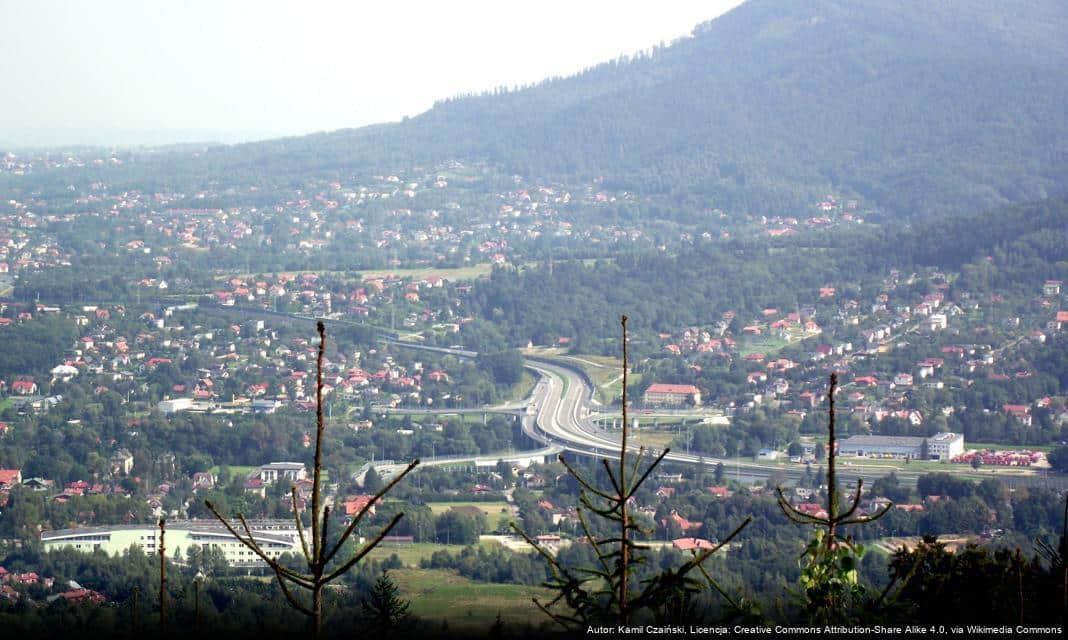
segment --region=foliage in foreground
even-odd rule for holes
[[[547,560],[553,576],[545,585],[557,593],[547,604],[535,598],[534,603],[554,621],[569,630],[585,629],[592,623],[616,623],[627,625],[640,617],[658,622],[676,621],[692,615],[693,597],[706,589],[716,589],[740,613],[747,605],[734,602],[716,582],[703,565],[708,558],[724,547],[750,522],[750,517],[715,546],[693,551],[692,558],[678,567],[665,569],[635,586],[634,575],[637,567],[648,559],[640,552],[648,548],[635,542],[632,535],[642,532],[641,526],[629,509],[630,503],[642,485],[670,451],[666,449],[641,473],[644,447],[631,464],[627,455],[628,420],[627,405],[627,318],[624,314],[621,320],[623,335],[623,427],[618,465],[613,468],[606,459],[601,459],[612,487],[603,490],[578,472],[560,455],[560,461],[581,487],[580,498],[581,506],[576,511],[584,536],[580,543],[589,544],[597,559],[593,567],[567,567],[513,523],[513,528]],[[589,512],[615,531],[600,537],[593,533]],[[691,575],[696,570],[702,574],[703,581]]]
[[[404,514],[398,512],[380,532],[346,560],[332,564],[363,518],[384,496],[418,464],[418,460],[412,462],[400,473],[376,492],[373,499],[367,502],[354,516],[337,541],[328,537],[331,507],[321,508],[322,460],[322,443],[325,426],[322,397],[323,389],[322,371],[326,342],[325,326],[321,321],[316,324],[320,339],[318,350],[316,386],[316,435],[312,492],[310,545],[300,516],[296,486],[291,489],[293,513],[308,573],[302,573],[285,565],[261,549],[243,515],[239,513],[238,517],[246,535],[242,537],[209,501],[206,505],[231,534],[251,550],[270,567],[288,604],[309,619],[315,637],[320,636],[322,621],[322,600],[324,587],[342,576],[380,543],[398,523]],[[311,592],[311,603],[302,602],[291,590],[291,586]]]

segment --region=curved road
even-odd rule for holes
[[[589,417],[592,391],[581,374],[570,366],[542,361],[527,360],[527,366],[540,374],[541,378],[531,396],[529,405],[534,412],[533,420],[524,420],[524,429],[531,437],[545,444],[555,444],[575,453],[599,457],[618,457],[621,445],[616,438],[597,428]],[[798,481],[806,471],[803,465],[753,462],[723,459],[693,454],[670,452],[664,459],[669,462],[714,466],[722,462],[728,477],[755,480],[778,474],[792,481]],[[1068,478],[1058,475],[1041,475],[1025,476],[1004,474],[996,477],[1010,487],[1018,484],[1047,486],[1060,490],[1068,489]],[[891,473],[889,469],[881,474],[878,470],[844,467],[844,461],[837,466],[837,475],[847,482],[863,476],[867,481]],[[919,476],[927,474],[930,470],[912,471],[893,468],[901,482],[914,485]],[[641,448],[637,446],[628,446],[628,450],[636,454]],[[648,454],[659,456],[660,450],[651,450]]]
[[[589,418],[592,393],[585,374],[572,365],[540,359],[527,358],[526,366],[539,374],[540,379],[526,404],[527,410],[523,422],[524,431],[531,437],[549,447],[556,447],[579,454],[598,457],[618,457],[621,443],[597,428]],[[795,482],[804,474],[804,466],[741,461],[672,452],[664,458],[669,462],[714,466],[722,462],[728,475],[739,479],[758,480],[777,474]],[[1005,474],[996,477],[1010,487],[1018,485],[1047,486],[1062,491],[1068,489],[1068,477],[1061,475],[1016,476]],[[394,346],[418,349],[464,357],[477,357],[477,352],[461,349],[428,346],[399,340],[394,335],[381,339]],[[864,470],[840,466],[836,473],[847,482],[862,476],[868,479],[884,475],[870,468]],[[914,484],[919,476],[931,472],[893,469],[902,482]],[[515,405],[501,408],[488,407],[477,410],[486,413],[516,413]],[[318,319],[289,313],[267,312],[272,315],[304,320]],[[325,323],[362,324],[350,321],[324,318]],[[628,447],[631,452],[638,453],[640,447]],[[659,455],[660,451],[648,451],[652,455]]]

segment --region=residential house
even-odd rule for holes
[[[21,469],[0,469],[0,489],[10,489],[17,485],[22,483],[22,478]]]
[[[677,550],[684,551],[709,550],[713,549],[717,546],[712,542],[708,540],[699,538],[680,538],[672,541],[673,548]]]
[[[134,458],[132,454],[129,450],[122,448],[115,452],[109,459],[111,468],[113,474],[120,474],[127,475],[132,471],[134,464]]]
[[[295,481],[307,478],[307,472],[303,463],[297,462],[273,462],[261,466],[258,470],[253,473],[253,477],[260,479],[265,484],[271,484],[278,481],[285,480]]]
[[[347,498],[341,503],[346,517],[352,518],[365,509],[367,513],[373,516],[377,505],[382,504],[382,499],[375,500],[375,496],[371,495],[354,495]]]

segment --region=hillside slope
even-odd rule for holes
[[[599,65],[573,77],[549,80],[525,89],[445,100],[422,115],[397,123],[212,149],[206,154],[154,154],[127,173],[111,170],[108,180],[135,184],[207,184],[221,177],[255,181],[363,171],[390,172],[449,159],[481,160],[530,179],[603,180],[605,186],[733,212],[790,213],[832,190],[906,217],[971,212],[1059,195],[1068,188],[1068,5],[1060,0],[944,0],[750,0],[727,14],[695,28],[693,35],[648,54]]]
[[[753,0],[696,29],[694,36],[637,59],[604,64],[572,78],[551,80],[521,91],[448,100],[403,123],[220,149],[216,160],[288,171],[395,165],[452,157],[485,159],[528,177],[602,177],[612,185],[648,193],[697,192],[724,209],[772,212],[807,202],[828,188],[859,195],[892,212],[908,215],[978,210],[1001,204],[1045,197],[1065,191],[1068,173],[1068,6],[1056,0],[943,2],[852,0]]]

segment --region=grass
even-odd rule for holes
[[[391,274],[399,277],[416,279],[435,276],[452,281],[471,280],[490,275],[493,266],[487,262],[463,267],[451,268],[416,268],[362,271],[354,272],[362,277],[366,275],[382,275]]]
[[[549,358],[562,356],[566,353],[566,349],[555,347],[549,347],[540,346],[536,347],[526,348],[520,350],[524,355]]]
[[[499,613],[504,623],[513,627],[544,624],[549,619],[532,603],[531,598],[536,596],[543,600],[550,600],[553,592],[541,587],[507,584],[480,583],[460,576],[450,570],[398,569],[390,573],[400,589],[401,596],[411,602],[411,613],[428,623],[440,626],[441,620],[446,620],[452,633],[459,629],[485,632]]]
[[[1037,470],[1033,467],[1016,467],[987,465],[978,470],[973,470],[968,464],[958,464],[946,462],[913,460],[908,462],[901,459],[877,459],[857,458],[845,456],[838,458],[840,466],[846,469],[868,469],[890,471],[934,472],[951,472],[960,477],[979,479],[1000,475],[1031,475]]]
[[[367,558],[377,560],[385,560],[394,555],[408,568],[419,568],[420,562],[431,557],[437,551],[447,551],[456,556],[466,546],[457,544],[450,545],[442,543],[421,543],[403,544],[383,543],[368,553]],[[497,542],[490,540],[478,543],[480,547],[498,546]]]
[[[885,557],[890,557],[904,546],[911,552],[923,538],[919,536],[898,536],[879,539],[865,546]],[[952,552],[964,545],[980,541],[977,536],[964,534],[940,534],[938,537],[939,541],[947,545],[947,550]]]
[[[653,448],[661,450],[669,447],[674,439],[676,434],[674,432],[658,431],[640,431],[631,431],[628,435],[628,440],[632,442],[637,442],[640,446],[644,446],[648,449]]]
[[[561,381],[562,387],[560,395],[561,399],[565,398],[569,387],[569,378],[555,372],[551,372],[551,374]]]
[[[260,468],[257,466],[228,466],[232,478],[238,476],[242,477],[246,477],[254,470]],[[208,471],[217,477],[223,465],[217,465],[208,470]]]
[[[766,336],[753,337],[738,341],[738,349],[739,355],[743,358],[753,353],[763,353],[767,358],[771,358],[787,345],[788,341],[779,337]]]
[[[511,505],[504,501],[496,502],[456,501],[458,502],[434,502],[428,503],[432,513],[436,516],[441,514],[453,507],[465,507],[472,506],[477,507],[486,515],[487,520],[491,527],[495,526],[498,519],[503,512],[512,513]]]
[[[575,354],[577,355],[560,356],[560,358],[582,369],[590,378],[594,385],[594,398],[603,404],[609,404],[622,394],[622,359],[609,356]],[[633,374],[629,377],[628,382],[634,383],[640,379],[640,374]]]
[[[1057,445],[1015,445],[992,443],[979,443],[965,442],[965,449],[983,449],[1003,451],[1018,450],[1040,451],[1049,452],[1057,448]]]

